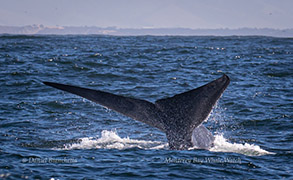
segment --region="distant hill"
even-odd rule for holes
[[[83,35],[88,34],[113,35],[125,36],[134,35],[173,35],[196,36],[205,36],[209,35],[222,36],[229,36],[233,35],[240,36],[262,36],[285,37],[293,37],[293,29],[281,29],[259,28],[255,28],[223,29],[200,29],[178,28],[139,28],[135,29],[131,28],[125,28],[109,27],[105,28],[90,26],[92,27],[84,26],[79,27],[77,26],[63,26],[49,27],[42,25],[30,25],[26,26],[0,26],[0,34],[19,34],[30,35],[53,34],[59,35],[74,34],[79,34]]]

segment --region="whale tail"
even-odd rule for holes
[[[204,141],[204,139],[211,139],[211,135],[209,134],[208,130],[203,127],[200,127],[202,122],[207,118],[216,102],[229,84],[230,80],[227,75],[223,75],[222,77],[200,87],[171,97],[158,100],[154,103],[143,100],[112,94],[107,92],[74,86],[50,82],[44,82],[46,85],[78,95],[101,105],[149,125],[157,128],[166,133],[170,148],[173,149],[186,149],[193,146],[196,141],[197,145],[206,144],[198,141]],[[208,138],[203,138],[203,140],[195,139],[197,140],[191,139],[198,137],[192,134],[195,132],[206,132]],[[206,147],[198,147],[202,149]],[[197,136],[200,137],[206,137],[204,136]]]

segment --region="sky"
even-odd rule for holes
[[[195,29],[200,28],[205,29],[228,28],[232,29],[245,27],[254,28],[269,28],[282,29],[293,28],[293,0],[0,0],[0,25],[5,26],[20,26],[36,24],[42,24],[49,27],[62,26],[90,26],[105,27],[132,28],[174,28],[178,27]]]

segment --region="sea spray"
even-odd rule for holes
[[[147,150],[152,149],[168,149],[168,143],[164,142],[156,141],[148,141],[142,140],[132,139],[128,137],[123,137],[125,138],[120,137],[116,131],[102,130],[100,138],[94,137],[85,137],[79,139],[78,143],[69,144],[65,144],[63,148],[55,148],[61,150],[84,149],[118,149],[122,150],[123,149],[138,148]],[[259,156],[261,155],[274,154],[262,149],[257,145],[245,143],[246,144],[231,143],[227,141],[222,134],[220,135],[215,135],[214,147],[213,147],[208,151],[217,152],[228,152],[242,154],[249,156]],[[196,148],[189,148],[189,150],[196,150]]]

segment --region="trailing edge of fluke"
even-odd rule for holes
[[[209,149],[213,144],[214,138],[210,132],[201,123],[207,118],[215,104],[231,81],[227,75],[223,75],[222,77],[200,87],[168,98],[160,99],[152,103],[147,101],[134,98],[117,95],[107,92],[74,86],[50,82],[42,82],[46,85],[75,94],[127,116],[144,123],[157,128],[166,133],[170,149],[183,150],[194,146],[200,149]]]

